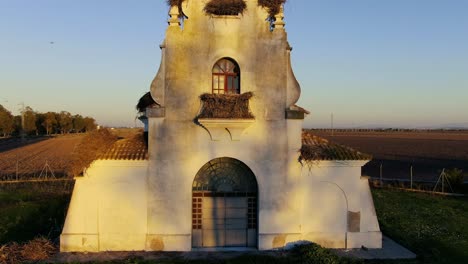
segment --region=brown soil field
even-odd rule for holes
[[[363,174],[373,177],[380,177],[380,166],[383,166],[383,178],[409,178],[409,170],[412,165],[415,179],[435,181],[443,168],[460,168],[468,173],[468,131],[436,131],[386,132],[374,131],[366,132],[344,131],[334,131],[333,136],[329,130],[312,130],[313,133],[334,142],[352,147],[360,151],[373,155],[373,160],[363,167]],[[18,170],[18,179],[26,179],[39,177],[47,162],[56,177],[66,176],[66,169],[70,162],[71,155],[74,149],[81,140],[83,135],[72,134],[63,136],[35,138],[22,142],[18,139],[0,139],[0,180],[15,179]],[[116,129],[111,131],[122,139],[136,133],[141,129]]]
[[[437,180],[443,168],[447,169],[452,168],[461,168],[463,171],[468,172],[468,131],[409,131],[405,132],[383,131],[364,131],[366,132],[336,130],[332,135],[330,130],[312,130],[312,133],[325,138],[333,142],[349,146],[355,149],[373,155],[373,160],[363,167],[363,174],[373,177],[380,177],[380,166],[382,166],[383,176],[385,178],[410,179],[410,168],[412,165],[414,179],[421,180],[433,181]]]
[[[50,170],[54,173],[56,177],[61,177],[65,175],[67,167],[70,161],[71,155],[75,147],[81,140],[84,135],[78,134],[66,135],[49,138],[42,138],[22,143],[18,140],[12,140],[0,141],[0,180],[10,180],[15,179],[18,173],[18,179],[23,179],[39,177],[41,172],[45,167],[47,162]]]
[[[51,170],[56,178],[63,177],[67,175],[71,164],[72,154],[74,150],[85,136],[85,134],[69,134],[67,135],[60,135],[52,137],[45,137],[27,138],[23,141],[18,138],[4,138],[0,139],[0,180],[20,180],[35,179],[44,177],[46,164],[48,164],[48,173],[47,177],[51,176]],[[141,129],[135,128],[118,128],[109,130],[120,138],[132,137],[137,133],[141,132]]]
[[[333,137],[329,131],[313,130],[314,134],[328,139],[334,142],[350,146],[360,151],[371,154],[377,159],[407,159],[411,160],[418,159],[437,159],[460,160],[468,160],[468,131],[446,132],[385,132],[334,132]]]

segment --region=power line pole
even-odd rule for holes
[[[383,184],[383,177],[382,168],[383,164],[381,162],[380,164],[380,185],[382,188]]]
[[[333,137],[334,133],[334,117],[332,112],[331,114],[331,134]]]
[[[410,189],[413,189],[413,165],[411,165],[410,170]]]
[[[22,106],[21,111],[21,132],[20,130],[21,138],[21,142],[24,142],[25,140],[25,128],[24,130],[25,124],[25,109],[24,102],[20,102],[22,103],[18,104]]]

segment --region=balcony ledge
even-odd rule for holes
[[[235,119],[213,118],[198,118],[198,122],[205,128],[207,129],[211,137],[211,140],[216,141],[220,141],[223,137],[224,133],[228,132],[232,141],[239,141],[242,134],[245,130],[255,122],[255,119]]]

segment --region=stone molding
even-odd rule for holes
[[[165,117],[165,108],[163,107],[159,107],[157,108],[147,108],[146,111],[146,116],[149,118],[154,118]]]
[[[255,122],[255,119],[231,119],[199,118],[198,121],[203,127],[207,129],[210,134],[212,141],[219,141],[223,137],[224,133],[229,133],[232,141],[239,141],[242,133],[250,126]]]

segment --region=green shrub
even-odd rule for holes
[[[448,182],[452,188],[454,192],[457,192],[461,190],[462,188],[464,177],[463,171],[462,170],[457,168],[452,168],[454,169],[450,169],[446,170],[446,178]]]
[[[341,257],[336,255],[330,249],[324,248],[316,244],[312,243],[310,244],[300,245],[294,248],[293,251],[294,254],[298,259],[297,263],[305,263],[330,264],[363,263],[361,260]]]

